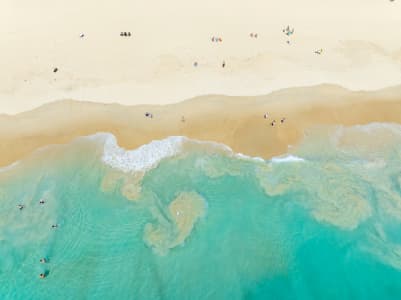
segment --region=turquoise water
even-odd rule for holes
[[[0,172],[0,299],[392,299],[401,299],[401,131],[399,126],[374,124],[362,127],[318,129],[308,134],[304,142],[289,152],[303,160],[264,162],[197,148],[164,160],[144,174],[127,174],[114,169],[102,162],[102,143],[93,139],[80,139],[66,146],[48,147],[10,169]],[[45,265],[38,262],[43,256],[49,260]],[[21,211],[15,206],[20,203],[26,205]],[[48,276],[41,280],[38,275],[45,272]],[[58,228],[52,229],[51,224],[58,224]]]

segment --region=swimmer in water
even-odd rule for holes
[[[20,204],[17,205],[17,206],[19,210],[22,210],[24,207],[24,205]]]
[[[44,204],[45,202],[42,198],[39,202],[39,204]]]
[[[43,273],[40,273],[39,277],[42,279],[43,279],[47,276]]]
[[[58,224],[54,224],[53,223],[52,228],[58,228]]]
[[[40,261],[40,263],[46,263],[47,262],[46,258],[41,258]]]

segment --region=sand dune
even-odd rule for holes
[[[135,148],[150,141],[176,135],[183,135],[194,139],[215,141],[229,145],[234,151],[253,156],[268,158],[286,152],[289,145],[294,145],[302,139],[305,129],[321,124],[339,124],[350,125],[374,122],[392,122],[401,123],[401,86],[373,92],[355,92],[333,85],[321,85],[312,87],[284,89],[265,96],[245,97],[232,97],[217,95],[198,97],[176,104],[148,106],[126,106],[118,104],[100,104],[67,100],[44,105],[34,110],[11,116],[7,115],[0,116],[0,136],[2,141],[0,149],[0,165],[5,166],[26,156],[36,149],[51,144],[67,143],[76,137],[93,134],[97,132],[111,132],[116,136],[120,145],[126,148]],[[144,116],[149,110],[153,115],[152,119]],[[274,127],[269,124],[273,119],[277,121]],[[286,118],[284,124],[279,123],[282,117]],[[266,111],[269,115],[268,119],[263,118]],[[181,121],[184,115],[185,122]]]

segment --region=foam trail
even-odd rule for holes
[[[20,162],[21,161],[17,161],[13,163],[4,167],[0,168],[0,173],[8,171],[16,167]]]
[[[182,152],[182,147],[186,138],[182,137],[170,137],[163,140],[157,140],[133,150],[127,151],[117,145],[116,139],[114,135],[109,135],[104,146],[104,152],[102,158],[103,162],[112,167],[120,170],[124,172],[135,172],[147,170],[155,167],[163,159],[172,157]]]
[[[274,157],[270,160],[274,163],[282,163],[297,162],[301,162],[306,161],[302,158],[297,156],[291,155],[285,155],[287,156]]]
[[[213,153],[219,153],[239,159],[256,161],[260,162],[264,162],[263,158],[255,157],[251,157],[240,153],[236,153],[228,146],[223,144],[207,141],[203,141],[193,140],[183,136],[171,136],[161,140],[155,140],[136,149],[130,150],[126,150],[118,146],[116,138],[114,135],[107,133],[103,134],[100,133],[87,137],[91,139],[100,139],[104,141],[104,152],[102,157],[102,161],[113,168],[118,169],[124,172],[141,172],[149,170],[156,167],[163,159],[174,157],[183,153],[190,149],[207,150]]]

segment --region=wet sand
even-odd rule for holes
[[[132,149],[156,139],[162,139],[169,136],[180,135],[195,139],[219,142],[230,146],[233,150],[247,155],[267,158],[286,153],[289,146],[297,144],[303,137],[306,129],[320,124],[339,124],[348,125],[365,124],[373,122],[388,122],[401,123],[401,86],[386,89],[373,92],[353,92],[334,85],[321,85],[312,87],[287,89],[275,92],[265,96],[247,97],[232,97],[216,95],[198,97],[177,104],[150,106],[125,106],[117,104],[100,104],[67,100],[47,104],[34,110],[11,116],[7,115],[0,115],[0,166],[6,166],[27,156],[34,151],[46,145],[67,143],[77,137],[102,132],[111,132],[116,136],[119,144],[126,149]],[[145,112],[152,112],[153,118],[146,117]],[[275,126],[271,126],[272,120],[276,120]],[[263,117],[267,111],[268,119]],[[284,123],[279,122],[285,116]]]

